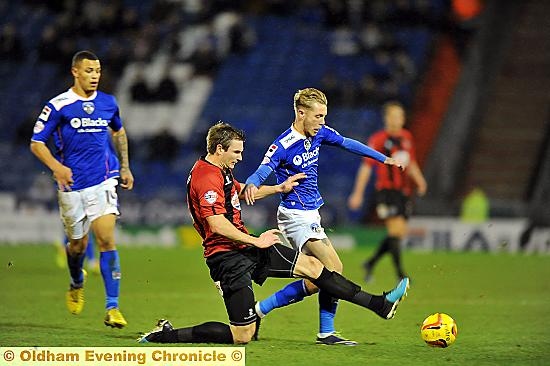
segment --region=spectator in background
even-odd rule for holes
[[[407,218],[411,215],[412,207],[410,197],[412,193],[411,178],[415,185],[419,196],[423,196],[427,189],[427,184],[416,161],[414,144],[411,133],[403,128],[405,121],[405,112],[403,107],[400,103],[393,101],[385,104],[383,108],[384,115],[385,129],[374,134],[369,140],[369,146],[403,163],[406,168],[405,172],[392,166],[376,165],[377,171],[376,191],[377,211],[379,218],[385,221],[387,235],[380,244],[374,255],[364,263],[366,274],[365,281],[370,281],[375,264],[386,252],[390,252],[394,263],[398,278],[403,278],[407,276],[402,267],[400,249],[401,242],[407,233]],[[372,175],[373,161],[365,159],[358,171],[353,190],[348,200],[348,207],[352,210],[358,210],[363,203],[365,189]]]
[[[213,77],[219,67],[220,61],[213,46],[210,42],[204,42],[199,45],[189,60],[194,67],[195,74],[201,76]]]
[[[164,71],[163,75],[154,93],[154,100],[164,102],[169,102],[173,103],[177,101],[179,94],[179,90],[174,79],[171,74],[171,68],[169,64]]]
[[[59,45],[60,41],[60,37],[56,28],[52,25],[47,25],[43,30],[41,36],[38,46],[38,55],[41,61],[59,64],[65,60],[60,58],[61,52]]]
[[[15,26],[11,23],[6,23],[3,27],[0,34],[0,60],[21,61],[24,56],[22,43]]]
[[[340,87],[340,82],[336,74],[332,71],[327,71],[323,76],[321,80],[321,86],[322,90],[324,90],[328,100],[330,100],[332,105],[336,106],[340,106],[342,102],[341,98]]]
[[[149,160],[163,160],[168,162],[172,162],[177,156],[180,148],[180,143],[173,135],[168,129],[165,128],[159,132],[159,133],[152,137],[149,143]]]
[[[376,23],[372,22],[368,22],[364,27],[360,35],[361,44],[366,52],[373,54],[384,46],[385,36],[381,29]]]
[[[130,93],[132,100],[136,102],[147,103],[154,101],[154,93],[150,89],[144,77],[144,74],[139,65],[138,69],[134,77],[134,79],[130,87]]]
[[[373,76],[369,74],[364,74],[360,81],[358,93],[362,105],[372,107],[382,104],[383,96],[380,91],[376,80]]]
[[[482,223],[488,220],[489,216],[489,202],[488,198],[483,190],[479,187],[473,186],[464,198],[461,205],[460,217],[461,221],[469,223]]]

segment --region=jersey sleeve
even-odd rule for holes
[[[259,187],[279,165],[284,157],[284,150],[280,144],[275,141],[270,146],[266,152],[262,161],[256,171],[247,178],[245,184],[252,184]]]
[[[34,141],[46,143],[53,133],[58,126],[61,120],[61,113],[56,110],[51,103],[47,103],[43,108],[34,126],[33,130],[33,134],[31,140]]]
[[[370,137],[368,141],[367,145],[373,149],[379,152],[381,152],[383,147],[380,142],[381,140],[379,137],[380,135],[376,133]],[[367,157],[363,157],[363,164],[368,165],[372,167],[378,165],[378,161],[371,159]]]
[[[322,144],[333,146],[340,146],[344,143],[344,138],[339,132],[332,128],[328,126],[324,125],[322,128],[323,133],[323,137]]]
[[[115,98],[113,96],[113,100],[115,111],[111,119],[109,126],[113,131],[119,131],[122,127],[122,120],[120,116],[120,113],[118,105]]]
[[[223,187],[223,177],[212,173],[208,173],[196,177],[195,186],[196,193],[199,200],[199,216],[203,218],[215,215],[224,214],[227,212],[225,207]]]
[[[274,170],[279,166],[284,159],[285,155],[285,150],[280,144],[275,141],[270,146],[266,152],[262,161],[260,165],[265,165]]]

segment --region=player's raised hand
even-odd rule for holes
[[[303,179],[304,179],[308,176],[306,174],[302,172],[303,173],[298,173],[289,177],[282,183],[278,185],[278,191],[283,193],[287,193],[291,191],[295,186],[299,185],[299,184],[298,180]]]
[[[258,240],[255,246],[261,248],[267,248],[275,244],[280,244],[282,243],[281,239],[279,235],[283,235],[282,234],[279,230],[275,229],[270,229],[270,230],[263,232],[258,238]]]
[[[53,171],[53,176],[57,183],[59,191],[71,191],[71,186],[73,185],[74,181],[72,177],[73,175],[72,171],[68,166],[61,165]]]
[[[254,184],[247,184],[244,189],[244,194],[245,202],[249,205],[253,205],[255,201],[255,196],[258,190],[258,186],[257,188]]]
[[[400,161],[396,159],[389,157],[384,161],[384,164],[389,165],[395,166],[402,170],[406,169],[405,168],[405,165]]]
[[[120,171],[120,175],[121,187],[125,189],[130,190],[133,188],[134,182],[134,178],[129,168],[121,168]]]

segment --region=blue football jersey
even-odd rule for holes
[[[56,149],[54,155],[58,161],[72,170],[74,183],[71,189],[78,190],[99,184],[107,179],[119,176],[119,161],[111,142],[111,135],[109,127],[114,131],[122,129],[122,124],[117,103],[114,96],[98,91],[88,98],[81,97],[70,89],[52,99],[45,105],[34,126],[32,141],[45,143],[53,136]]]
[[[275,173],[278,185],[283,182],[289,177],[302,172],[308,176],[303,181],[290,192],[281,195],[282,200],[281,205],[290,209],[312,210],[318,208],[324,203],[318,188],[318,161],[320,154],[320,145],[342,146],[344,139],[337,131],[325,125],[324,124],[315,136],[308,138],[301,134],[291,127],[281,134],[271,145],[265,155],[261,164],[269,166]]]

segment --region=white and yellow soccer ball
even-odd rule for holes
[[[441,348],[446,348],[455,342],[458,332],[457,324],[452,317],[444,313],[436,313],[427,317],[423,322],[421,328],[421,334],[422,338],[429,346]]]

